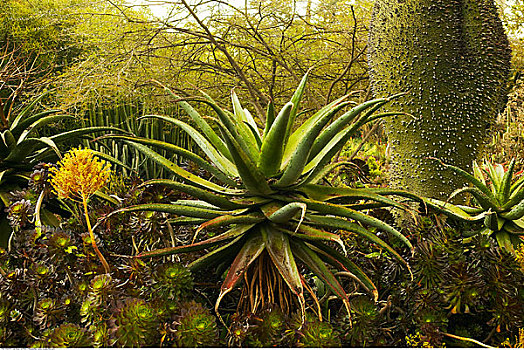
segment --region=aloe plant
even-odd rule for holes
[[[213,237],[187,245],[142,252],[136,257],[143,258],[215,248],[190,264],[188,269],[195,271],[210,266],[220,265],[229,270],[222,284],[215,308],[217,312],[221,300],[244,276],[254,287],[249,292],[255,305],[263,293],[273,294],[270,273],[280,276],[287,291],[295,295],[303,315],[305,308],[304,289],[311,291],[296,263],[302,262],[341,299],[349,311],[349,300],[344,288],[334,275],[332,268],[348,272],[377,299],[379,293],[370,278],[344,254],[329,244],[336,243],[345,252],[344,244],[340,236],[332,232],[338,230],[353,232],[369,240],[382,250],[407,267],[406,261],[388,244],[368,227],[391,234],[411,249],[411,243],[396,229],[362,211],[367,208],[390,206],[405,209],[405,205],[386,197],[390,194],[411,196],[404,192],[385,189],[370,189],[336,188],[319,184],[324,175],[344,163],[331,164],[331,160],[350,137],[360,126],[384,116],[375,112],[393,98],[380,98],[355,106],[334,120],[335,115],[351,104],[347,96],[341,97],[316,112],[293,132],[293,126],[307,81],[306,74],[291,99],[277,114],[272,103],[268,105],[265,129],[261,130],[249,111],[243,108],[234,92],[232,96],[233,112],[223,110],[206,94],[199,100],[211,108],[216,115],[213,127],[187,102],[165,88],[192,119],[199,131],[184,122],[166,116],[152,115],[147,117],[161,119],[174,124],[187,132],[205,155],[207,160],[182,148],[157,140],[117,135],[111,137],[123,140],[170,171],[175,179],[155,179],[146,181],[144,185],[160,184],[187,193],[199,200],[180,200],[175,203],[138,205],[120,209],[112,213],[135,211],[157,211],[173,213],[179,216],[173,223],[200,223],[194,238],[203,230],[215,230],[220,227],[227,227],[226,231]],[[167,150],[193,161],[211,174],[213,179],[204,179],[185,170],[154,151],[151,147]]]
[[[452,193],[447,201],[442,201],[434,199],[427,199],[428,205],[454,218],[473,223],[482,223],[482,229],[472,232],[476,234],[482,234],[494,237],[500,247],[511,252],[520,244],[524,243],[524,176],[515,181],[513,180],[514,173],[515,159],[512,159],[506,171],[501,163],[494,165],[486,160],[481,168],[475,160],[473,164],[473,175],[458,167],[440,162],[444,166],[471,184],[470,186],[458,189]],[[463,193],[470,193],[473,198],[471,206],[449,204],[449,200]]]

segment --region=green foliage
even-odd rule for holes
[[[524,178],[514,181],[513,177],[515,164],[514,158],[508,166],[507,170],[500,164],[493,165],[486,160],[481,169],[475,161],[473,165],[474,173],[470,174],[460,168],[442,163],[445,166],[467,181],[472,183],[472,186],[459,189],[453,192],[449,199],[463,193],[470,193],[474,199],[471,206],[458,206],[432,199],[427,200],[429,205],[451,217],[471,223],[483,223],[482,229],[474,231],[470,235],[478,234],[495,237],[500,247],[512,252],[523,242],[524,230],[524,192]]]
[[[156,309],[141,299],[127,299],[119,309],[115,317],[115,321],[116,345],[120,347],[140,347],[147,346],[154,343],[155,339],[159,337],[158,326],[158,315]]]
[[[389,98],[370,101],[352,108],[330,124],[335,114],[349,104],[346,95],[317,111],[293,133],[292,129],[307,79],[306,75],[292,98],[276,116],[270,107],[269,123],[262,133],[248,110],[243,108],[234,92],[232,98],[234,112],[223,111],[207,94],[203,101],[213,109],[217,116],[216,125],[220,131],[220,137],[203,117],[185,101],[178,102],[199,128],[200,132],[184,122],[165,116],[150,116],[173,123],[186,131],[215,167],[211,169],[200,156],[161,141],[125,136],[112,136],[124,141],[168,169],[177,180],[149,180],[145,184],[160,184],[191,195],[200,200],[181,200],[171,203],[156,203],[132,206],[115,211],[111,215],[124,212],[151,211],[171,213],[201,223],[194,237],[202,230],[212,231],[221,226],[228,230],[209,239],[187,245],[142,252],[140,258],[195,251],[215,247],[215,249],[190,264],[188,269],[195,271],[221,263],[231,265],[223,283],[215,307],[217,311],[221,300],[245,275],[248,280],[259,280],[257,295],[271,303],[273,294],[280,298],[280,306],[285,308],[283,297],[289,290],[297,299],[303,315],[305,308],[302,276],[297,266],[297,259],[310,268],[349,309],[349,301],[345,291],[328,266],[351,273],[376,299],[377,290],[369,278],[343,254],[326,244],[333,242],[343,245],[339,236],[325,230],[343,229],[362,235],[387,251],[399,262],[408,265],[386,242],[363,227],[373,227],[393,235],[410,248],[410,242],[396,229],[358,210],[360,205],[393,206],[404,209],[405,206],[371,190],[335,188],[316,184],[334,167],[329,162],[358,127],[383,116],[373,112],[388,102]],[[218,183],[197,176],[171,162],[147,146],[155,146],[187,157],[198,164],[207,167]],[[274,291],[267,282],[271,268],[286,284]],[[263,266],[264,257],[269,266],[244,275],[252,266]],[[340,200],[355,200],[355,206],[345,206],[338,204]],[[402,191],[386,193],[404,195]],[[365,205],[356,201],[366,199]]]
[[[46,338],[46,339],[36,344],[39,347],[43,347],[43,345],[54,348],[70,348],[89,347],[92,345],[92,341],[91,336],[87,330],[77,325],[67,323],[61,325],[53,330],[51,332]]]
[[[182,265],[178,263],[168,262],[158,266],[154,274],[154,292],[156,297],[160,297],[167,300],[178,300],[182,297],[186,297],[192,289],[193,285],[193,280],[189,271]]]
[[[490,125],[494,123],[497,113],[503,108],[510,66],[511,51],[493,0],[409,0],[405,1],[379,0],[375,4],[370,30],[370,74],[375,95],[380,97],[400,92],[408,93],[388,106],[394,110],[407,113],[387,119],[385,124],[392,155],[392,179],[395,186],[412,191],[423,196],[444,199],[449,192],[463,185],[462,178],[428,159],[429,156],[441,158],[447,163],[469,170],[473,159],[479,156],[480,146],[485,142]]]
[[[299,334],[298,341],[298,345],[301,347],[307,347],[322,348],[327,347],[332,348],[341,346],[339,334],[333,327],[330,323],[320,321],[317,317],[306,317],[306,321],[302,327],[296,332]]]
[[[177,347],[189,348],[196,347],[209,347],[217,344],[218,338],[218,334],[216,320],[215,316],[212,315],[209,310],[205,308],[200,304],[193,301],[181,303],[180,307],[181,313],[172,323],[171,328],[175,333],[175,340],[173,345]]]

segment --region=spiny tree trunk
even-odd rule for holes
[[[481,145],[485,142],[490,126],[495,120],[498,111],[504,104],[511,54],[508,42],[493,0],[376,0],[370,32],[368,57],[371,70],[372,87],[376,96],[385,96],[400,92],[408,92],[406,96],[390,105],[391,110],[407,112],[412,116],[397,116],[386,121],[386,129],[392,153],[392,185],[413,191],[421,195],[445,199],[453,190],[465,185],[462,180],[428,157],[436,157],[465,169],[471,168],[472,161],[477,158]]]

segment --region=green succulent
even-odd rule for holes
[[[163,299],[178,300],[180,297],[187,296],[192,289],[193,285],[193,280],[190,271],[181,264],[172,262],[168,262],[158,266],[154,274],[154,279],[153,292],[156,296],[160,295]]]
[[[514,253],[516,248],[524,242],[524,176],[514,182],[514,174],[515,158],[508,165],[507,171],[501,164],[494,165],[486,160],[482,168],[474,161],[473,166],[473,175],[458,167],[440,162],[470,183],[471,186],[458,189],[452,193],[446,202],[434,199],[427,199],[428,204],[435,209],[441,211],[450,217],[471,223],[477,223],[482,224],[482,229],[473,231],[472,234],[481,234],[494,237],[500,247]],[[469,193],[473,198],[472,204],[468,206],[464,205],[455,205],[447,202],[461,193]]]
[[[147,181],[144,185],[163,185],[188,194],[199,200],[179,200],[175,202],[137,205],[117,210],[113,213],[133,211],[160,211],[179,215],[172,223],[187,224],[201,224],[194,237],[203,230],[214,231],[221,227],[228,228],[225,232],[192,244],[143,252],[137,256],[142,258],[216,248],[187,266],[193,272],[208,266],[229,268],[215,306],[217,311],[221,299],[232,290],[250,268],[260,262],[259,257],[266,254],[287,287],[297,298],[303,315],[305,308],[303,277],[297,266],[298,259],[312,271],[349,307],[348,296],[330,268],[350,272],[376,299],[378,291],[370,278],[344,254],[331,247],[329,243],[337,243],[345,250],[341,237],[331,231],[342,230],[354,232],[368,239],[406,266],[404,259],[389,245],[366,227],[393,235],[411,249],[411,243],[395,228],[363,212],[364,209],[389,206],[405,209],[405,205],[386,197],[392,194],[411,196],[403,191],[391,191],[387,189],[339,188],[317,184],[332,170],[347,163],[330,164],[331,160],[360,126],[384,116],[375,112],[392,98],[380,98],[356,106],[335,119],[336,114],[352,104],[345,95],[322,108],[292,132],[307,79],[307,73],[289,102],[277,114],[272,103],[268,105],[265,128],[262,132],[248,110],[242,107],[235,93],[232,93],[233,112],[223,110],[207,95],[200,101],[212,108],[217,118],[204,118],[185,101],[166,89],[191,118],[200,131],[177,119],[158,115],[145,117],[157,118],[170,122],[186,131],[206,156],[208,161],[194,153],[162,141],[117,135],[111,137],[123,140],[171,171],[176,180],[158,179]],[[149,146],[171,151],[194,162],[213,176],[208,180],[193,174],[171,162],[153,150]],[[247,275],[248,279],[260,278],[265,289],[268,276],[263,273],[259,275]],[[219,134],[206,120],[213,120]],[[272,291],[259,291],[262,298]]]
[[[83,348],[92,346],[92,340],[91,336],[86,329],[74,324],[67,323],[63,324],[56,328],[49,334],[47,346],[53,348]]]
[[[115,323],[116,329],[115,333],[116,339],[116,345],[124,347],[141,347],[154,345],[156,339],[159,335],[158,328],[160,322],[157,317],[156,309],[143,300],[134,298],[126,300],[124,304],[120,309],[115,318]]]
[[[298,334],[298,347],[313,347],[317,348],[332,347],[341,347],[339,332],[335,331],[329,322],[324,322],[309,314],[306,316],[306,321],[296,333]],[[299,326],[299,320],[297,317],[296,322]]]
[[[216,320],[215,316],[212,315],[208,309],[204,308],[201,304],[194,301],[188,301],[190,302],[185,302],[180,305],[180,314],[173,323],[173,329],[175,337],[175,342],[177,347],[205,347],[216,346],[218,339],[218,334]]]

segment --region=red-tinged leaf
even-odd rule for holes
[[[212,219],[222,215],[231,213],[231,212],[208,208],[186,205],[175,204],[155,203],[150,204],[141,204],[119,209],[113,212],[106,216],[106,218],[115,214],[123,212],[148,211],[161,212],[170,213],[178,215],[196,218],[203,218]]]
[[[197,271],[203,268],[210,267],[216,267],[222,263],[230,263],[240,250],[245,240],[245,235],[240,235],[232,241],[220,246],[212,251],[204,255],[196,260],[192,262],[188,265],[188,269],[193,272]]]
[[[198,229],[197,228],[197,233],[204,229],[208,229],[216,227],[234,224],[256,224],[264,221],[264,216],[259,213],[250,213],[252,214],[240,215],[223,215],[208,221],[200,225]]]
[[[259,232],[251,235],[244,244],[234,260],[224,281],[221,287],[220,292],[215,305],[215,311],[218,315],[218,309],[220,302],[225,295],[232,290],[237,282],[244,274],[250,265],[256,260],[266,247],[262,234]]]
[[[289,242],[288,236],[277,229],[269,225],[261,226],[261,230],[265,239],[266,247],[271,259],[282,277],[292,291],[298,298],[301,307],[301,311],[305,314],[305,302],[300,274],[297,267]]]
[[[261,206],[260,209],[264,214],[266,218],[268,218],[274,213],[283,207],[286,204],[279,203],[275,201],[272,201],[268,203]]]
[[[359,200],[364,199],[373,201],[402,209],[407,209],[405,205],[386,197],[363,188],[343,188],[324,186],[320,185],[308,184],[300,188],[301,192],[304,192],[309,198],[320,201],[327,201],[340,198],[345,198],[353,200]]]
[[[339,235],[329,232],[312,227],[304,224],[302,224],[298,229],[298,233],[289,233],[295,236],[305,239],[309,241],[330,241],[335,242],[340,245],[345,254],[347,254],[345,245]]]
[[[241,225],[243,226],[238,226],[231,229],[222,234],[203,241],[187,245],[171,247],[164,248],[142,253],[136,256],[138,258],[143,258],[175,254],[201,250],[211,247],[228,240],[234,239],[244,234],[251,229],[255,225]]]
[[[308,266],[311,271],[321,279],[343,302],[349,314],[350,312],[349,300],[345,291],[331,271],[326,266],[316,253],[303,242],[295,239],[290,240],[294,256],[299,258],[302,262]]]
[[[194,197],[221,208],[228,209],[238,209],[244,207],[241,205],[233,202],[224,196],[214,194],[204,189],[172,180],[164,179],[155,179],[144,182],[141,187],[149,185],[160,185],[175,189],[190,195]]]

